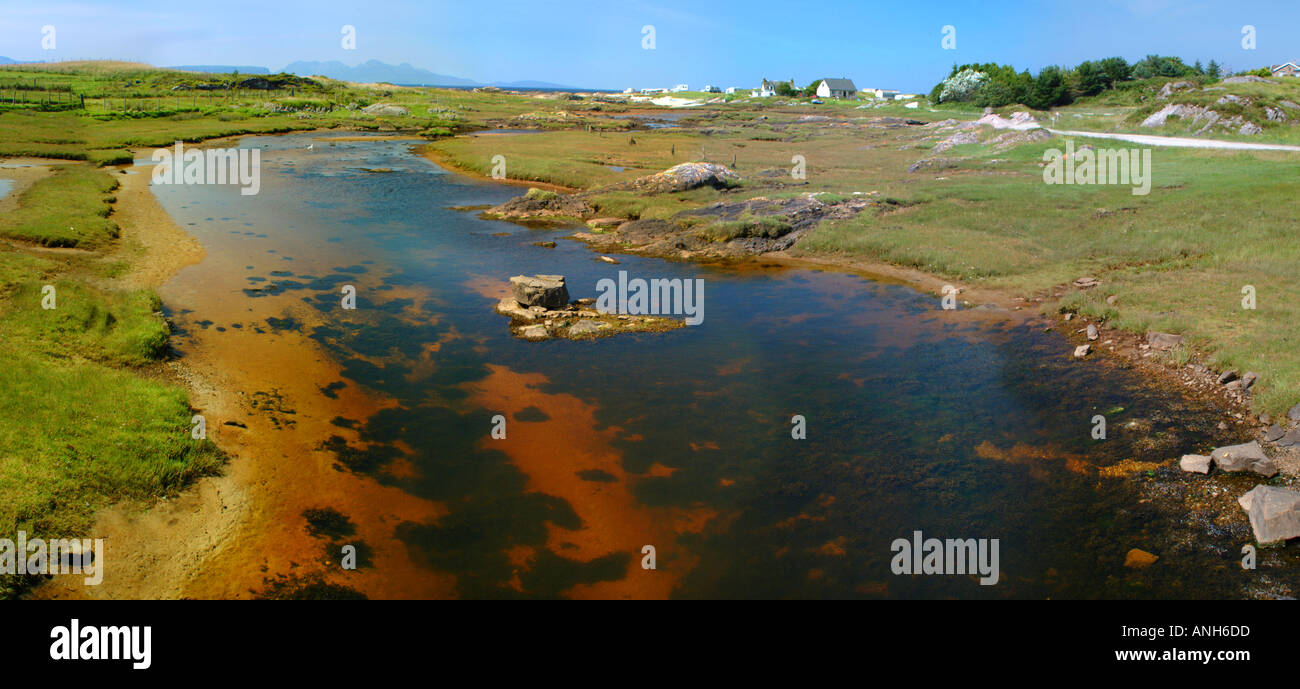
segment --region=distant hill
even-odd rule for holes
[[[18,62],[7,57],[0,56],[0,64],[14,64]]]
[[[435,73],[406,63],[392,65],[375,60],[371,60],[353,67],[338,61],[299,61],[287,65],[282,71],[301,76],[318,75],[340,80],[363,83],[381,82],[404,85],[473,87],[478,86],[493,86],[501,88],[579,90],[574,87],[539,81],[494,82],[486,84],[459,77]]]
[[[338,61],[319,62],[315,61],[300,61],[289,64],[283,71],[301,76],[318,75],[340,80],[363,83],[380,82],[409,85],[448,86],[472,86],[479,85],[474,81],[452,76],[438,74],[404,63],[400,65],[391,65],[375,60],[371,60],[353,67]]]
[[[266,67],[254,66],[207,65],[186,65],[182,66],[176,66],[164,67],[164,69],[199,72],[214,73],[230,73],[237,72],[241,74],[270,74],[270,70]]]

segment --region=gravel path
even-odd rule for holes
[[[1061,130],[1045,128],[1056,135],[1111,139],[1152,146],[1178,147],[1208,149],[1298,151],[1300,151],[1300,146],[1292,145],[1255,143],[1150,135]]]

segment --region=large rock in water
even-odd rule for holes
[[[564,308],[570,302],[564,276],[556,275],[546,275],[524,276],[510,277],[511,289],[516,302],[525,307],[534,306],[540,306],[551,310]]]
[[[1249,470],[1268,477],[1274,476],[1278,471],[1272,460],[1266,456],[1257,440],[1249,443],[1223,447],[1214,450],[1211,455],[1214,464],[1224,471],[1231,472],[1237,472]]]
[[[1300,537],[1300,492],[1266,485],[1258,485],[1237,500],[1247,514],[1257,541],[1262,544]]]

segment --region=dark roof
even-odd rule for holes
[[[858,90],[851,79],[824,79],[829,89],[835,91],[856,91]]]

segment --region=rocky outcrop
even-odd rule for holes
[[[1183,344],[1184,339],[1182,336],[1173,334],[1156,332],[1148,332],[1146,337],[1148,345],[1151,349],[1163,351],[1171,350]]]
[[[559,309],[569,304],[569,295],[564,277],[557,275],[545,275],[525,276],[519,275],[510,278],[511,289],[516,302],[523,307],[539,306],[545,309]]]
[[[1266,485],[1258,485],[1237,500],[1247,515],[1257,542],[1264,544],[1300,537],[1300,492]]]
[[[1221,83],[1226,84],[1262,83],[1278,83],[1253,75],[1245,75],[1241,76],[1236,76],[1223,79]]]
[[[363,113],[374,115],[383,116],[404,116],[409,114],[409,109],[403,106],[388,104],[377,103],[361,109]]]
[[[581,194],[564,194],[534,188],[530,188],[526,194],[511,199],[484,212],[484,217],[522,222],[527,221],[543,221],[564,218],[582,218],[595,212]]]
[[[1257,441],[1243,444],[1223,447],[1214,450],[1210,456],[1215,466],[1224,471],[1231,472],[1252,471],[1267,477],[1275,476],[1278,471],[1272,459],[1267,456]]]
[[[931,151],[935,154],[941,153],[958,145],[973,144],[979,143],[979,137],[972,132],[968,131],[962,131],[954,134],[935,145]]]
[[[597,301],[589,298],[569,302],[564,277],[552,275],[512,276],[511,285],[514,296],[501,299],[495,307],[496,312],[511,318],[511,332],[524,340],[537,341],[552,339],[589,339],[629,332],[665,331],[685,327],[685,321],[660,316],[602,313],[591,306]]]
[[[677,165],[665,171],[626,182],[609,185],[595,191],[599,192],[618,190],[634,191],[652,194],[668,193],[684,191],[704,186],[711,186],[718,189],[725,189],[740,181],[741,177],[736,173],[723,165],[701,162],[690,162]]]
[[[1188,81],[1178,81],[1166,83],[1157,94],[1157,98],[1163,100],[1168,98],[1174,93],[1181,90],[1187,90],[1195,88],[1195,84]]]
[[[823,220],[850,218],[867,209],[881,207],[881,203],[867,194],[850,198],[828,197],[825,202],[815,193],[789,198],[756,197],[743,200],[720,202],[699,208],[682,211],[667,219],[640,219],[623,223],[612,232],[580,233],[577,237],[593,245],[613,247],[625,251],[677,258],[695,256],[727,258],[760,254],[787,249]]]

